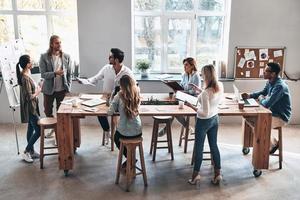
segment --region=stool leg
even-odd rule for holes
[[[44,128],[42,125],[40,128],[41,133],[40,140],[40,169],[43,169],[43,165],[44,151],[44,139],[45,135],[44,132]]]
[[[118,184],[119,182],[120,173],[122,162],[123,155],[122,154],[124,153],[122,153],[124,149],[124,146],[122,142],[120,144],[120,148],[118,157],[117,172],[116,177],[115,184]]]
[[[282,149],[283,151],[282,144],[282,128],[281,126],[278,130],[278,138],[279,142],[278,140],[279,144],[279,169],[282,169],[282,163],[283,157],[282,152],[283,154]]]
[[[172,141],[171,127],[171,123],[167,123],[167,134],[169,138],[168,139],[168,144],[170,145],[168,145],[171,152],[171,160],[174,160],[173,148]]]
[[[153,133],[153,156],[152,160],[154,163],[156,156],[157,145],[158,135],[158,123],[155,122],[154,125],[155,131]]]
[[[130,183],[131,185],[132,170],[131,171],[132,165],[131,167],[132,161],[132,150],[129,145],[127,147],[126,145],[127,151],[127,158],[126,173],[126,191],[129,191]]]
[[[184,153],[187,153],[188,137],[189,131],[189,125],[190,117],[187,117],[186,122],[187,126],[185,128],[185,136],[184,140],[185,138],[184,145]]]
[[[132,166],[131,164],[132,168],[132,173],[134,179],[136,176],[136,146],[131,145],[133,146],[131,146],[132,150]]]
[[[147,178],[145,164],[144,158],[144,154],[143,150],[142,141],[139,145],[140,160],[141,164],[142,174],[143,174],[144,186],[147,186]]]
[[[179,141],[179,145],[181,148],[182,141],[183,137],[182,139],[185,128],[184,126],[181,126],[181,131]]]
[[[154,142],[153,144],[154,140],[155,131],[159,131],[157,130],[159,129],[156,130],[156,124],[157,124],[155,120],[154,119],[154,123],[152,133],[151,141],[150,145],[151,143],[150,148],[150,156],[152,154]]]

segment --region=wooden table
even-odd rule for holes
[[[258,107],[245,108],[239,111],[237,103],[230,100],[225,100],[224,104],[228,105],[228,109],[219,109],[219,116],[241,116],[245,118],[244,140],[243,145],[244,149],[251,147],[253,147],[252,163],[254,168],[253,174],[260,177],[261,173],[260,169],[268,169],[269,163],[269,151],[271,127],[271,112],[263,107],[262,106]],[[68,175],[69,170],[72,170],[74,165],[74,152],[80,145],[80,118],[84,118],[86,116],[107,116],[108,107],[103,104],[96,107],[99,110],[95,112],[89,112],[82,109],[84,106],[80,105],[79,107],[75,108],[70,105],[61,104],[61,105],[57,113],[57,120],[59,159],[59,169],[64,170],[65,175]],[[179,109],[177,105],[141,105],[139,112],[140,112],[140,116],[174,116],[178,115],[185,116],[189,119],[191,116],[195,116],[196,112],[192,109],[186,106],[182,109]],[[114,117],[112,117],[112,128],[111,126],[112,136],[114,133]],[[168,98],[168,94],[161,94],[160,98]],[[111,140],[112,151],[114,146],[113,140]],[[149,95],[145,94],[143,99],[147,99]],[[150,96],[154,96],[157,97],[157,94],[150,94]],[[187,137],[188,131],[188,127],[185,134]]]

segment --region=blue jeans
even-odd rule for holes
[[[27,141],[28,143],[25,150],[27,151],[25,152],[33,152],[34,150],[34,144],[38,139],[40,136],[40,126],[38,124],[39,117],[30,113],[29,115],[29,119],[27,131]]]
[[[206,134],[207,134],[210,149],[213,159],[215,165],[215,169],[221,169],[220,156],[219,150],[217,144],[217,136],[219,120],[218,114],[208,119],[201,119],[197,118],[195,132],[195,147],[194,145],[195,151],[195,160],[194,171],[198,171],[199,173],[203,158],[203,150]]]

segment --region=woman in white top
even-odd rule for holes
[[[222,178],[220,171],[221,169],[220,159],[220,155],[219,150],[217,144],[217,136],[219,120],[218,113],[218,104],[221,102],[223,94],[223,87],[222,83],[218,82],[215,69],[213,65],[207,65],[202,68],[202,75],[204,83],[204,88],[202,92],[201,89],[194,87],[194,89],[201,92],[198,97],[199,104],[198,109],[190,104],[187,104],[191,107],[197,112],[197,118],[195,130],[195,162],[194,169],[191,180],[187,181],[191,184],[196,184],[200,179],[199,173],[203,158],[203,148],[206,135],[207,135],[209,143],[210,149],[214,163],[214,169],[215,173],[211,183],[218,184]]]

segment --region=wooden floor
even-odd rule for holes
[[[243,156],[241,150],[241,126],[221,125],[218,139],[221,155],[222,171],[224,179],[219,186],[214,186],[209,183],[213,173],[209,160],[204,162],[201,169],[201,184],[197,186],[192,186],[187,183],[193,170],[190,164],[193,145],[190,141],[187,154],[183,154],[183,147],[178,147],[179,126],[175,124],[173,128],[174,161],[171,161],[166,149],[158,150],[155,164],[149,154],[151,125],[146,125],[143,130],[145,159],[148,179],[148,187],[144,188],[142,176],[138,176],[134,181],[131,188],[131,192],[127,193],[124,191],[125,179],[121,177],[119,186],[114,184],[118,151],[111,152],[109,148],[101,145],[102,131],[98,126],[82,126],[82,145],[77,151],[75,159],[75,169],[71,171],[69,177],[65,178],[62,171],[58,170],[57,156],[46,157],[44,161],[44,169],[40,171],[38,159],[32,164],[24,163],[16,153],[14,133],[11,125],[1,124],[0,129],[0,140],[2,144],[0,148],[0,199],[23,199],[104,199],[161,199],[165,200],[170,199],[260,199],[300,199],[299,185],[300,181],[298,174],[300,174],[300,126],[289,126],[283,129],[284,161],[282,170],[277,170],[278,166],[277,158],[273,157],[270,160],[270,170],[263,170],[262,177],[254,178],[251,165],[251,154]],[[18,126],[20,149],[24,150],[26,143],[26,126]],[[53,139],[45,140],[49,145],[53,144]],[[39,149],[38,143],[34,148]]]

